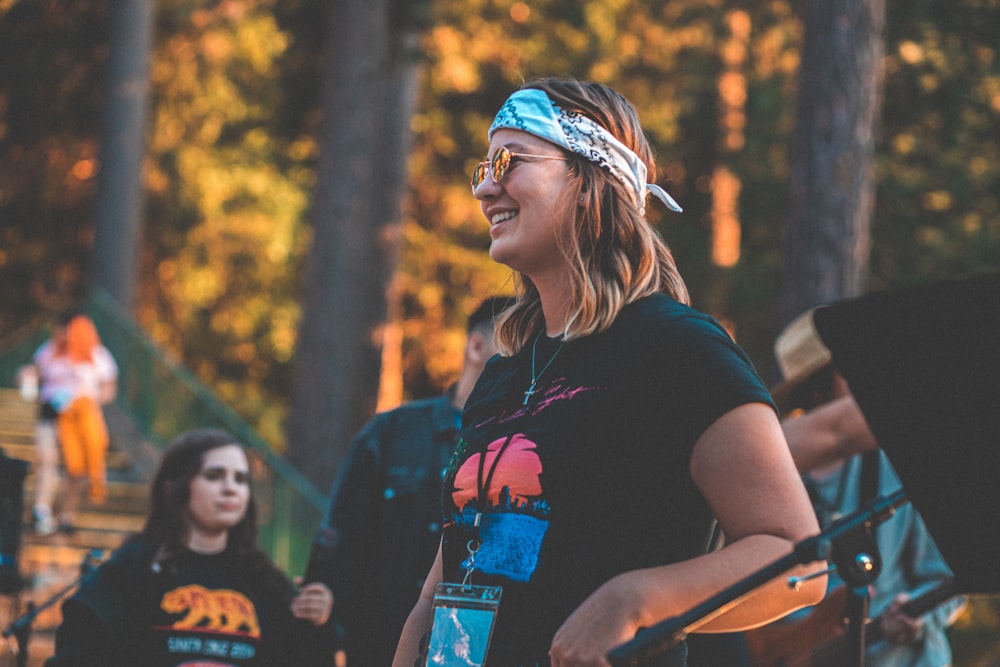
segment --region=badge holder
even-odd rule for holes
[[[466,563],[466,572],[462,583],[438,583],[433,600],[433,617],[428,646],[426,665],[448,667],[480,667],[485,664],[499,606],[502,590],[501,586],[476,586],[469,583],[475,563],[475,555],[479,547],[477,540],[470,540],[467,546],[469,557]]]

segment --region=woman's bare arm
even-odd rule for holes
[[[632,639],[638,630],[683,613],[710,597],[791,552],[795,543],[820,531],[811,504],[793,463],[774,411],[762,404],[748,404],[730,411],[706,430],[697,443],[691,461],[691,474],[719,521],[728,543],[720,550],[679,563],[623,573],[603,585],[572,613],[554,637],[551,653],[554,667],[569,665],[606,665],[606,651]],[[825,593],[826,579],[821,575],[794,591],[781,576],[698,630],[713,632],[736,631],[767,623],[800,607],[817,603]],[[817,571],[826,564],[816,563],[791,570],[788,575]]]
[[[438,553],[425,581],[419,599],[408,617],[402,631],[393,662],[393,667],[413,667],[419,656],[420,639],[430,630],[432,615],[432,603],[437,584],[443,580],[442,555],[440,545]]]

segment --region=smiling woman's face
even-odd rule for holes
[[[555,269],[562,271],[564,261],[559,250],[559,238],[569,227],[576,210],[568,184],[568,162],[564,160],[533,160],[529,158],[513,163],[499,184],[488,176],[475,188],[474,193],[490,226],[491,245],[490,252],[491,258],[536,279],[543,272]],[[489,159],[501,145],[514,153],[545,156],[562,156],[560,149],[548,141],[518,130],[502,129],[493,135],[490,145]]]

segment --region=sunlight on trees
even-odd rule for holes
[[[278,138],[274,122],[283,97],[278,85],[279,61],[291,41],[274,18],[270,2],[244,2],[170,16],[175,21],[153,60],[152,73],[157,98],[151,130],[150,184],[155,197],[149,226],[160,232],[156,252],[159,296],[142,300],[139,319],[155,335],[166,330],[154,324],[164,318],[179,330],[200,331],[196,346],[188,342],[178,351],[174,335],[160,340],[189,360],[241,413],[263,415],[254,421],[271,442],[283,442],[281,421],[288,405],[276,398],[286,391],[299,311],[295,303],[297,271],[308,237],[302,229],[313,176],[305,164],[316,155],[312,137],[298,138],[287,144]]]

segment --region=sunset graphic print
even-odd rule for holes
[[[483,463],[484,477],[494,468],[479,529],[482,544],[475,557],[475,569],[486,574],[503,576],[516,581],[528,582],[537,565],[539,553],[548,525],[549,506],[542,498],[541,474],[543,466],[536,452],[536,444],[522,434],[515,433],[497,461],[496,459],[508,437],[498,438],[488,445]],[[464,526],[471,526],[476,514],[480,460],[484,453],[476,453],[464,461],[456,471],[452,499],[461,514],[455,520]]]

